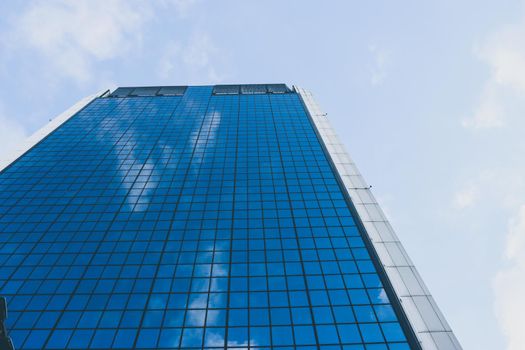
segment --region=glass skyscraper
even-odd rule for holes
[[[6,297],[8,313],[4,326],[16,349],[346,349],[351,350],[462,349],[360,175],[307,90],[282,84],[248,85],[182,86],[120,88],[87,98],[57,118],[18,151],[0,173],[0,296]]]

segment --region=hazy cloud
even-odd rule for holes
[[[496,128],[504,126],[508,117],[508,112],[517,110],[516,105],[522,106],[525,102],[524,96],[525,92],[525,40],[525,17],[518,23],[507,26],[486,38],[482,45],[475,49],[475,55],[490,67],[490,75],[479,98],[478,106],[475,107],[472,117],[463,120],[462,125],[465,127],[478,129],[487,128]]]
[[[525,342],[525,332],[523,332],[523,326],[525,323],[525,300],[523,297],[525,290],[525,205],[522,205],[517,214],[510,222],[508,231],[506,237],[506,249],[505,254],[506,266],[501,269],[493,280],[493,288],[495,295],[494,309],[501,328],[507,339],[507,350],[518,350],[522,349]]]
[[[455,195],[453,202],[453,206],[458,209],[463,209],[471,206],[475,204],[478,200],[480,196],[480,192],[477,186],[473,184],[469,184],[464,188],[458,191]]]
[[[27,133],[25,129],[22,125],[12,118],[9,118],[4,115],[0,109],[0,138],[1,142],[0,153],[0,167],[6,165],[6,159],[27,137]]]
[[[172,81],[174,77],[180,80],[181,76],[189,78],[189,83],[202,83],[202,81],[194,81],[194,77],[199,76],[206,80],[207,83],[216,83],[222,81],[224,78],[223,74],[219,74],[215,66],[223,62],[225,58],[223,52],[216,46],[208,35],[204,33],[195,33],[186,40],[182,41],[173,41],[167,44],[165,52],[161,58],[158,67],[158,74],[162,79]]]
[[[478,50],[478,56],[491,66],[492,75],[491,78],[495,84],[507,85],[522,92],[525,92],[525,42],[522,40],[525,35],[525,17],[521,22],[507,27],[489,37],[483,46]]]
[[[370,75],[370,83],[375,86],[383,83],[387,75],[386,69],[390,61],[390,54],[386,49],[380,48],[375,45],[369,45],[368,49],[372,57],[372,62],[369,67]]]
[[[515,162],[504,168],[498,168],[483,173],[476,181],[479,200],[491,204],[491,210],[504,210],[511,213],[505,240],[505,250],[501,266],[492,281],[494,296],[494,310],[500,327],[507,340],[507,350],[515,350],[522,349],[525,342],[523,327],[525,323],[525,265],[525,206],[523,202],[525,187],[523,176],[525,169],[522,162]],[[479,97],[479,101],[470,118],[463,120],[462,126],[473,129],[491,129],[512,126],[506,133],[509,137],[501,141],[510,143],[514,142],[514,148],[518,153],[522,142],[521,136],[513,140],[510,131],[523,127],[522,114],[525,110],[525,40],[525,15],[519,22],[505,27],[487,37],[475,51],[477,57],[489,66],[490,74]],[[472,202],[467,189],[462,200],[457,199],[456,203],[468,204]],[[495,236],[503,232],[494,232]]]
[[[180,17],[183,18],[187,16],[190,10],[197,2],[197,0],[161,0],[161,2],[164,6],[168,7],[172,7],[175,9],[175,13]]]
[[[513,167],[510,165],[506,167],[486,169],[473,176],[464,182],[458,191],[454,193],[452,200],[453,207],[460,209],[466,208],[481,203],[486,204],[495,204],[500,208],[513,213],[521,204],[525,195],[525,179],[522,174],[525,172],[525,167],[520,165]]]
[[[467,128],[480,129],[485,129],[498,128],[505,125],[505,111],[503,103],[499,95],[498,88],[494,81],[490,80],[486,85],[481,95],[479,103],[474,112],[473,117],[462,120],[462,125]]]
[[[56,74],[71,78],[80,82],[89,80],[92,75],[92,66],[94,62],[107,60],[124,55],[132,48],[140,44],[142,38],[141,33],[144,24],[151,16],[149,6],[134,1],[114,0],[78,0],[72,1],[57,0],[53,1],[34,1],[19,15],[11,19],[12,30],[7,34],[9,47],[14,50],[29,49],[45,57],[48,61],[48,68],[53,68]]]
[[[523,201],[525,194],[525,180],[523,176],[525,169],[522,164],[499,168],[487,169],[467,180],[463,187],[456,193],[453,199],[453,207],[460,209],[470,208],[476,206],[476,210],[472,212],[473,218],[491,227],[494,219],[485,215],[491,212],[503,212],[510,217],[506,234],[504,228],[495,232],[486,233],[499,243],[499,237],[504,236],[504,244],[503,261],[492,261],[490,266],[500,266],[499,271],[492,278],[492,288],[494,295],[493,306],[499,325],[507,339],[508,345],[507,350],[520,350],[525,342],[525,335],[522,331],[522,326],[525,322],[525,302],[522,296],[525,292],[525,205]],[[480,231],[473,234],[473,239],[483,240],[484,231]]]

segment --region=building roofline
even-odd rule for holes
[[[0,158],[0,172],[2,172],[27,152],[43,140],[68,120],[89,104],[96,98],[105,96],[111,91],[107,89],[85,97],[60,114],[53,118],[44,126],[22,142],[16,146],[14,150],[10,152],[6,155]]]
[[[45,125],[26,139],[16,146],[14,150],[5,155],[0,158],[0,172],[4,171],[8,167],[24,154],[30,150],[78,112],[84,108],[95,99],[101,97],[116,97],[112,95],[120,89],[130,89],[130,92],[136,89],[155,89],[159,90],[163,88],[167,88],[195,86],[210,87],[230,87],[234,86],[243,87],[260,86],[265,85],[268,94],[268,86],[284,86],[289,93],[293,91],[284,83],[263,83],[261,84],[228,84],[206,85],[164,85],[142,86],[123,86],[110,89],[105,89],[91,95],[84,97],[72,106],[60,114],[53,118]],[[135,95],[129,94],[130,97]],[[242,93],[240,89],[238,93]],[[154,96],[158,96],[156,93]]]

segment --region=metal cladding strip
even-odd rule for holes
[[[324,143],[363,224],[367,234],[382,264],[409,322],[413,329],[423,350],[458,350],[462,348],[454,334],[424,283],[378,204],[368,186],[337,136],[335,132],[309,92],[299,87],[294,87],[296,92],[300,95]]]
[[[37,144],[86,106],[95,99],[106,94],[110,90],[105,90],[95,94],[85,97],[53,119],[47,124],[28,138],[22,143],[18,145],[14,151],[0,159],[0,172],[2,171]]]

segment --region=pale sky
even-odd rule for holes
[[[517,350],[525,348],[525,116],[525,1],[442,0],[438,1],[168,1],[45,1],[0,1],[0,156],[81,98],[104,88],[131,85],[172,85],[281,82],[298,85],[312,91],[367,180],[421,274],[465,349],[498,349]]]

